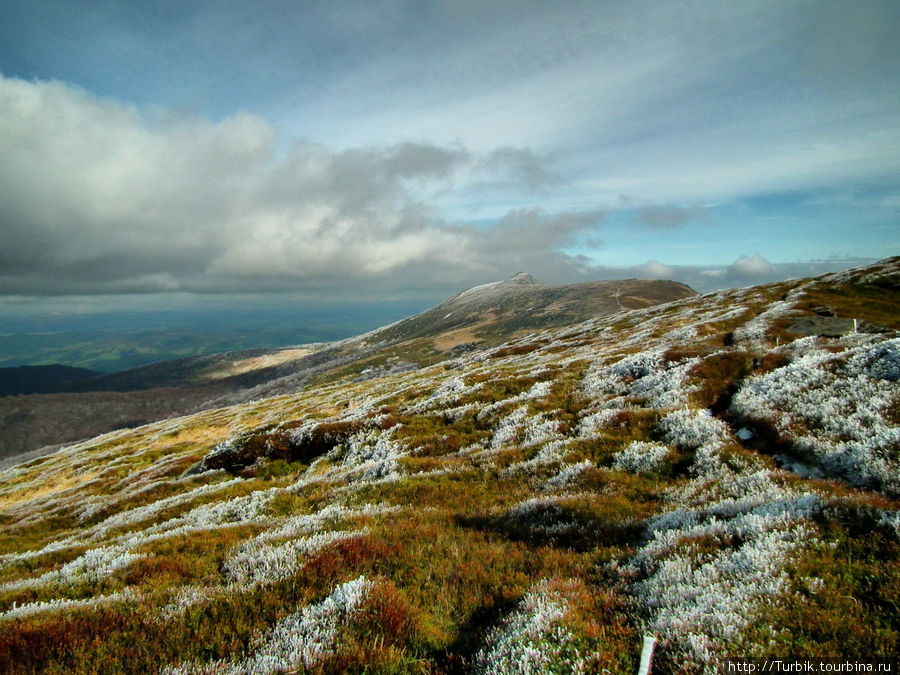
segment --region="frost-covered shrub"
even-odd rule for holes
[[[393,438],[393,429],[383,431],[374,431],[362,432],[355,434],[348,439],[346,450],[342,458],[342,464],[347,467],[355,467],[372,462],[376,463],[398,458],[404,456],[406,452]]]
[[[524,398],[530,400],[537,400],[545,398],[551,394],[553,382],[551,381],[542,381],[536,383],[524,394]]]
[[[559,427],[559,422],[549,414],[543,414],[538,416],[528,417],[523,425],[523,434],[522,447],[525,448],[543,444],[560,438]]]
[[[499,412],[516,404],[531,400],[537,400],[545,398],[551,393],[553,383],[550,381],[542,381],[534,384],[526,391],[511,397],[497,401],[481,407],[476,417],[480,421],[484,421],[492,419]],[[524,406],[519,406],[517,410],[528,409]]]
[[[794,310],[794,303],[788,299],[771,303],[767,307],[767,309],[734,331],[733,335],[736,343],[749,343],[753,345],[764,345],[766,341],[766,335],[774,320],[787,316]]]
[[[522,406],[500,420],[498,424],[495,426],[493,436],[490,444],[492,448],[502,447],[516,441],[529,414],[527,407]]]
[[[601,434],[605,430],[609,428],[616,420],[622,409],[615,408],[606,408],[590,414],[583,418],[580,422],[578,428],[578,436],[581,438],[591,438]]]
[[[234,663],[220,661],[207,664],[189,663],[167,668],[163,672],[173,675],[190,673],[255,674],[283,672],[311,668],[324,658],[334,653],[338,645],[339,631],[355,617],[366,600],[375,583],[361,576],[335,588],[327,598],[279,621],[265,637],[257,641],[256,651],[251,655]]]
[[[709,410],[700,410],[680,409],[666,415],[659,423],[658,427],[664,438],[665,442],[684,450],[693,450],[705,445],[722,442],[727,437],[728,429],[726,424],[713,416]]]
[[[687,387],[686,382],[688,373],[700,361],[697,357],[661,366],[633,384],[628,394],[646,399],[649,407],[659,409],[675,407],[685,402],[687,395],[697,387]]]
[[[773,600],[788,588],[787,565],[795,551],[815,541],[814,531],[807,521],[822,507],[818,496],[781,487],[770,471],[756,471],[713,482],[695,479],[684,491],[679,500],[685,505],[646,520],[647,541],[638,551],[627,567],[644,577],[632,587],[648,612],[648,628],[663,640],[685,653],[690,660],[705,667],[708,673],[718,672],[717,665],[729,645],[734,645],[760,607]],[[709,554],[710,541],[720,543],[717,551]],[[695,548],[702,542],[704,553]]]
[[[820,349],[810,351],[786,366],[767,374],[748,379],[733,398],[730,410],[746,419],[769,426],[793,446],[806,460],[811,461],[827,475],[840,477],[857,486],[875,486],[894,494],[900,494],[900,428],[885,415],[897,403],[900,393],[894,380],[900,359],[900,338],[873,345],[860,345],[839,355]]]
[[[29,551],[12,553],[0,555],[0,569],[17,562],[42,556],[50,553],[80,546],[81,544],[75,538],[66,538],[51,542],[39,549]]]
[[[19,605],[15,603],[9,611],[0,613],[0,620],[10,618],[17,618],[43,612],[50,612],[60,610],[68,610],[80,608],[94,607],[117,602],[138,602],[142,599],[142,595],[129,588],[122,591],[106,595],[102,594],[86,599],[55,599],[47,601],[38,601]]]
[[[515,611],[488,634],[485,646],[475,656],[475,672],[487,674],[511,674],[520,675],[557,672],[564,673],[581,672],[586,664],[573,644],[574,636],[563,624],[567,611],[565,594],[545,579],[535,586],[522,600]]]
[[[628,447],[613,456],[613,468],[617,470],[628,471],[635,473],[644,473],[656,471],[663,467],[671,450],[668,446],[654,442],[633,441]]]
[[[315,513],[293,516],[277,522],[272,528],[261,533],[256,537],[256,541],[270,541],[314,533],[328,527],[333,527],[343,521],[363,517],[380,515],[398,511],[402,507],[383,504],[364,504],[358,507],[347,507],[341,504],[332,503],[324,507]]]
[[[158,615],[158,620],[162,621],[166,621],[181,615],[187,610],[192,607],[206,602],[217,592],[224,591],[223,587],[211,586],[187,585],[179,588],[172,598],[171,602],[162,608]]]
[[[509,529],[525,533],[529,536],[537,536],[543,538],[553,538],[574,535],[581,533],[582,527],[559,502],[560,497],[554,496],[542,496],[529,499],[519,503],[507,511],[500,520]]]
[[[396,426],[383,431],[377,430],[357,433],[350,437],[340,457],[342,468],[352,470],[348,474],[351,480],[364,482],[384,480],[395,480],[401,477],[400,465],[397,460],[409,454],[409,449],[402,446],[393,438]],[[332,459],[338,459],[337,454]]]
[[[463,376],[455,376],[443,380],[429,397],[407,409],[412,413],[419,413],[434,409],[450,407],[458,402],[463,398],[479,390],[484,384],[479,382],[472,385],[466,385]]]
[[[510,475],[524,472],[529,473],[535,470],[539,467],[557,463],[563,461],[570,445],[569,439],[558,438],[547,443],[530,459],[512,464],[503,471],[503,475]],[[530,445],[535,445],[532,443],[523,443],[523,447]]]
[[[95,526],[91,530],[97,538],[105,536],[112,530],[117,528],[135,524],[145,521],[168,509],[234,486],[240,479],[234,478],[222,482],[202,485],[189,491],[158,500],[146,505],[137,507],[112,515]]]
[[[564,467],[554,476],[547,480],[542,489],[549,490],[563,489],[574,483],[583,472],[590,468],[594,467],[593,463],[589,460],[585,460],[579,463],[569,465]]]
[[[877,345],[870,349],[860,350],[851,358],[849,365],[851,371],[859,373],[867,373],[869,377],[893,382],[900,382],[900,340],[894,339]]]
[[[900,540],[900,511],[885,511],[880,515],[879,524],[889,530]]]
[[[222,502],[218,502],[200,505],[182,516],[176,517],[149,528],[144,532],[151,534],[163,531],[175,530],[186,531],[197,529],[208,529],[227,525],[231,525],[263,520],[266,512],[273,499],[283,490],[276,488],[265,490],[259,490],[242,497],[238,497]]]
[[[783,564],[812,531],[800,525],[787,530],[772,530],[749,540],[736,549],[725,549],[699,564],[693,552],[669,555],[648,579],[636,585],[635,589],[652,613],[650,628],[663,639],[682,644],[698,663],[710,665],[716,661],[715,655],[727,644],[736,640],[750,620],[756,604],[768,598],[774,598],[787,589],[788,577]]]
[[[19,580],[0,585],[0,590],[16,590],[37,587],[52,583],[72,585],[82,582],[96,583],[106,578],[116,571],[128,567],[134,562],[145,557],[145,555],[132,553],[125,546],[112,546],[91,549],[75,559],[67,563],[57,570],[53,570],[35,578]]]
[[[239,546],[226,560],[223,565],[223,570],[229,580],[243,586],[249,586],[274,583],[290,576],[296,572],[302,563],[302,558],[335,543],[364,535],[366,531],[328,531],[297,539],[293,539],[279,545],[273,545],[264,541],[255,540]]]
[[[626,356],[610,366],[597,362],[588,369],[582,381],[581,390],[583,395],[594,401],[605,401],[605,408],[615,404],[624,405],[623,399],[630,397],[644,399],[649,408],[670,408],[685,402],[687,394],[695,388],[686,386],[687,375],[700,359],[687,359],[677,362],[668,362],[664,360],[665,347],[658,347]]]
[[[626,377],[634,379],[640,379],[652,374],[659,370],[661,366],[663,350],[659,348],[640,352],[625,357],[610,367],[610,372],[615,375],[621,377]]]

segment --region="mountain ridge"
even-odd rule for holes
[[[624,285],[631,289],[624,303],[639,307],[695,293],[685,285],[653,281],[595,282],[563,286],[545,286],[522,272],[508,279],[468,289],[426,311],[369,332],[339,341],[270,349],[246,350],[160,362],[121,372],[73,381],[65,378],[45,387],[43,392],[0,399],[0,458],[80,439],[125,426],[133,426],[192,411],[296,391],[312,379],[319,381],[331,370],[375,373],[432,363],[459,346],[494,343],[530,327],[545,327],[603,315],[623,307],[614,296]]]

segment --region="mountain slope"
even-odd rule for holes
[[[900,586],[900,325],[900,258],[842,274],[706,295],[517,335],[413,370],[365,379],[357,372],[333,373],[318,387],[108,434],[0,473],[0,669],[165,672],[383,671],[399,672],[635,672],[643,632],[659,637],[653,673],[716,672],[728,656],[835,656],[868,661],[894,657],[900,634],[896,597]],[[822,315],[822,309],[868,330],[834,337],[796,333],[797,322]]]
[[[0,397],[12,395],[39,393],[48,393],[73,390],[87,382],[96,378],[102,374],[88,369],[58,365],[48,365],[46,366],[23,366],[0,368]]]
[[[524,274],[511,279],[465,291],[435,308],[357,338],[278,349],[251,350],[165,361],[118,373],[59,383],[44,395],[24,395],[0,400],[0,460],[42,447],[70,442],[126,426],[135,426],[171,416],[283,394],[295,393],[310,383],[319,383],[349,374],[366,377],[417,368],[441,360],[451,349],[500,342],[523,328],[565,324],[607,314],[628,307],[639,307],[693,295],[688,287],[670,282],[647,281],[599,282],[557,287],[545,286]]]
[[[545,286],[523,272],[505,280],[468,289],[431,309],[373,333],[370,340],[400,341],[415,338],[429,338],[440,352],[457,345],[462,336],[470,337],[472,342],[489,342],[511,337],[518,331],[566,325],[628,309],[639,308],[689,297],[696,294],[692,289],[678,282],[647,280],[602,281],[560,286]]]

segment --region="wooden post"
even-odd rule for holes
[[[649,635],[644,635],[642,649],[637,675],[648,675],[650,671],[651,663],[652,658],[656,642],[655,636]]]

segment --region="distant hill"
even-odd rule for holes
[[[601,281],[559,286],[544,285],[528,274],[520,273],[508,279],[467,289],[429,310],[372,333],[370,340],[400,341],[415,338],[430,338],[438,352],[466,342],[489,342],[508,338],[517,332],[564,325],[629,309],[636,309],[697,295],[694,290],[683,284],[669,281],[641,280]]]

